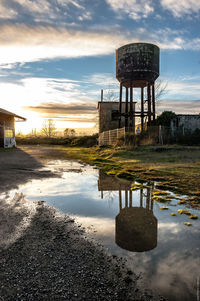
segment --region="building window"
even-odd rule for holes
[[[10,130],[5,130],[5,138],[11,138],[15,135],[13,135],[13,130],[12,130],[8,129]]]
[[[119,111],[117,110],[112,110],[112,121],[116,121],[119,120]]]

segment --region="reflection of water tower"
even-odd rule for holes
[[[119,207],[120,211],[115,220],[116,225],[115,230],[115,240],[116,244],[122,248],[130,251],[141,252],[151,250],[157,246],[157,220],[153,213],[153,201],[151,195],[151,188],[140,189],[140,205],[137,207],[133,207],[133,197],[134,193],[131,189],[131,182],[129,181],[118,179],[108,176],[101,170],[99,170],[98,188],[103,198],[103,192],[114,191],[118,191],[119,195]]]
[[[119,201],[120,211],[116,218],[116,233],[115,240],[117,245],[126,250],[138,252],[149,251],[157,246],[157,220],[153,213],[153,201],[151,197],[150,189],[148,187],[146,195],[143,193],[143,189],[140,190],[140,207],[132,207],[132,191],[125,191],[125,203],[123,208],[122,203],[123,203],[121,191],[119,191]],[[146,200],[146,204],[145,207],[143,206],[144,196]]]
[[[141,130],[145,129],[144,128],[144,118],[147,117],[148,127],[152,121],[155,121],[155,94],[154,81],[158,78],[159,74],[159,49],[156,45],[145,43],[135,43],[131,44],[125,45],[116,50],[116,77],[120,83],[119,111],[119,129],[121,126],[121,118],[124,117],[125,119],[125,127],[130,127],[134,126],[133,121],[135,116],[141,118]],[[140,110],[135,112],[133,110],[133,88],[141,88],[141,95]],[[125,113],[122,113],[122,90],[125,86],[126,98]],[[146,88],[147,99],[144,101],[144,89]],[[145,110],[145,103],[147,103],[147,107]],[[130,105],[129,102],[129,93],[130,95]]]

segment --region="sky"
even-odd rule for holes
[[[183,0],[179,1],[169,0],[0,0],[0,107],[13,112],[27,118],[26,123],[16,123],[16,130],[26,133],[34,129],[38,130],[42,127],[44,119],[52,118],[57,129],[72,128],[86,128],[92,133],[96,125],[97,115],[97,103],[100,99],[100,91],[104,88],[104,97],[108,99],[111,91],[118,97],[119,84],[115,76],[115,50],[122,45],[137,42],[148,42],[160,46],[160,81],[167,84],[165,92],[158,104],[157,109],[158,114],[165,110],[171,110],[177,113],[188,114],[200,114],[200,0]]]

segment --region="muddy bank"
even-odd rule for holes
[[[65,215],[61,215],[53,208],[46,205],[42,202],[29,203],[22,194],[17,194],[11,198],[5,195],[0,200],[0,294],[1,300],[123,300],[155,300],[151,293],[139,290],[137,286],[137,276],[120,260],[107,255],[103,249],[87,239],[84,229],[75,224],[71,218]],[[42,170],[46,161],[59,156],[57,150],[50,152],[49,148],[40,150],[34,148],[27,150],[16,150],[0,153],[0,165],[5,172],[1,174],[1,191],[4,192],[31,179],[55,176],[60,176],[47,170]]]

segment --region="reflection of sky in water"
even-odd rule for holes
[[[119,212],[119,191],[104,191],[102,196],[102,192],[98,190],[97,184],[99,171],[89,166],[82,165],[76,162],[65,162],[65,163],[59,162],[53,162],[49,167],[58,169],[64,172],[62,178],[58,178],[38,180],[34,180],[27,184],[20,187],[19,191],[24,193],[29,200],[44,200],[49,204],[66,213],[73,215],[86,227],[90,226],[90,231],[111,253],[126,257],[130,266],[138,274],[142,273],[142,282],[147,283],[147,285],[172,300],[191,301],[196,299],[196,285],[199,269],[199,220],[189,220],[187,215],[178,215],[174,217],[169,214],[175,212],[180,208],[184,208],[184,205],[176,205],[178,201],[174,200],[168,204],[169,210],[161,211],[159,207],[164,205],[154,202],[153,212],[158,221],[158,242],[157,247],[150,251],[139,253],[126,251],[115,244],[115,218]],[[140,190],[133,191],[133,207],[140,207]],[[185,227],[184,221],[191,221],[193,227]],[[122,191],[123,207],[126,192]],[[194,213],[198,215],[197,210],[190,210]],[[98,230],[94,235],[93,230]],[[13,195],[15,191],[10,192]]]

